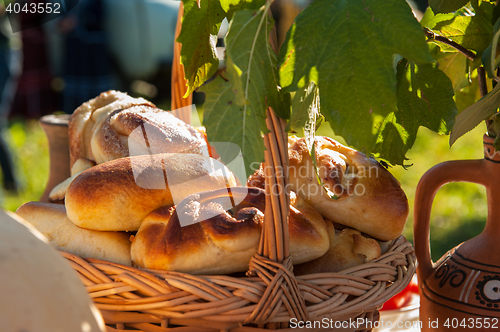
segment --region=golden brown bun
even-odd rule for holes
[[[71,169],[70,177],[53,188],[49,195],[49,202],[54,202],[63,201],[67,190],[70,184],[74,178],[87,169],[91,167],[95,166],[95,162],[93,162],[87,159],[79,158],[73,165]]]
[[[398,181],[383,167],[375,160],[355,150],[342,145],[334,140],[326,137],[316,137],[315,143],[316,159],[319,174],[323,182],[330,192],[340,197],[336,200],[330,197],[318,183],[311,158],[304,139],[291,139],[289,146],[289,154],[290,166],[289,173],[291,189],[301,196],[327,219],[351,227],[379,240],[385,241],[397,238],[402,232],[408,215],[409,209],[407,198]]]
[[[189,196],[174,208],[160,208],[147,216],[133,240],[131,250],[133,263],[139,267],[184,272],[196,274],[224,274],[247,271],[250,259],[257,251],[260,238],[265,206],[265,192],[258,188],[233,187],[229,192],[225,189],[194,194]],[[292,192],[289,222],[290,240],[290,252],[293,262],[299,263],[314,259],[324,254],[329,246],[328,236],[323,218],[300,198],[296,199]],[[233,199],[236,205],[232,209],[229,197]]]
[[[376,240],[364,236],[357,230],[346,228],[340,230],[336,230],[331,222],[327,221],[327,225],[330,242],[330,247],[326,254],[319,258],[302,264],[296,265],[293,272],[297,275],[331,272],[339,272],[358,265],[363,264],[381,256],[381,248]]]
[[[69,122],[69,133],[71,165],[81,158],[88,159],[98,164],[112,160],[135,155],[142,155],[154,153],[185,153],[208,154],[206,142],[202,133],[177,118],[170,113],[157,108],[153,103],[141,98],[133,98],[124,93],[116,91],[108,91],[81,105],[73,114]]]
[[[138,156],[118,159],[95,166],[83,172],[72,181],[66,194],[65,203],[69,219],[78,226],[89,229],[108,231],[137,231],[144,217],[157,208],[164,206],[171,206],[180,201],[187,196],[195,192],[225,188],[236,184],[233,174],[221,163],[211,158],[194,154],[157,154],[146,156]]]
[[[129,237],[126,233],[112,232],[105,232],[82,229],[73,224],[67,217],[64,205],[38,202],[28,202],[17,209],[16,214],[24,219],[34,226],[37,230],[48,238],[50,242],[56,249],[71,253],[84,258],[94,258],[127,265],[131,265],[130,252],[130,242]]]

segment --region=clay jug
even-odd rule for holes
[[[70,156],[69,151],[68,128],[69,115],[65,114],[61,115],[48,115],[41,118],[39,122],[47,137],[48,141],[50,166],[49,173],[49,178],[43,194],[39,201],[46,202],[51,191],[55,186],[67,179],[70,175]]]
[[[414,216],[414,245],[419,265],[417,269],[420,291],[420,320],[422,324],[422,331],[449,331],[453,328],[459,331],[488,331],[500,328],[500,160],[500,152],[495,152],[492,138],[484,134],[484,159],[474,160],[448,161],[437,165],[425,173],[418,184],[416,192]],[[448,182],[471,182],[483,185],[487,189],[488,215],[485,227],[481,234],[455,247],[435,263],[431,258],[429,240],[429,224],[432,202],[438,189]]]

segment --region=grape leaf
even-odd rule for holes
[[[468,77],[468,67],[467,63],[468,59],[462,54],[458,52],[454,52],[452,53],[444,53],[447,55],[437,60],[438,66],[439,69],[446,74],[451,81],[453,88],[454,92],[461,90],[461,89],[470,85]]]
[[[472,50],[479,54],[480,54],[487,48],[491,41],[492,35],[492,30],[491,17],[485,10],[481,10],[473,16],[467,16],[455,15],[453,19],[437,22],[431,30],[439,35],[443,36],[457,43],[467,49]],[[442,46],[446,48],[450,46]]]
[[[476,15],[480,15],[489,20],[490,23],[493,24],[496,22],[492,19],[495,7],[496,7],[496,0],[471,0],[470,3],[473,8]]]
[[[218,76],[215,79],[199,88],[198,91],[204,92],[206,96],[204,106],[203,124],[206,129],[208,142],[224,142],[233,143],[239,146],[243,157],[247,177],[257,169],[264,158],[264,151],[265,149],[260,129],[265,125],[265,119],[261,116],[256,115],[249,107],[245,111],[244,107],[237,105],[231,83]],[[232,160],[225,160],[224,155],[221,155],[222,162],[225,163]]]
[[[425,12],[421,20],[420,21],[420,25],[429,29],[434,29],[436,25],[437,24],[441,22],[446,21],[452,20],[456,16],[452,13],[446,14],[436,14],[435,15],[431,8],[432,7],[428,7]]]
[[[229,142],[240,146],[247,174],[251,174],[264,158],[264,146],[261,134],[268,131],[265,121],[267,107],[272,107],[278,116],[289,119],[290,101],[279,89],[278,84],[277,57],[269,43],[269,35],[273,25],[273,21],[269,14],[269,3],[258,11],[248,10],[237,11],[231,21],[226,39],[226,71],[230,81],[226,81],[219,77],[199,90],[206,93],[206,99],[204,109],[204,124],[206,128],[209,142]]]
[[[355,147],[366,152],[372,150],[377,139],[377,133],[384,118],[396,109],[396,76],[392,66],[393,54],[400,54],[414,62],[432,62],[421,28],[406,2],[397,0],[378,1],[374,0],[314,0],[298,17],[288,33],[280,53],[280,83],[286,91],[293,91],[306,86],[311,80],[319,86],[322,112],[334,131]]]
[[[219,0],[222,2],[220,2],[222,7],[226,13],[226,17],[230,20],[231,20],[235,12],[239,10],[252,9],[258,9],[264,5],[266,1],[264,0]]]
[[[500,6],[495,6],[493,11],[492,14],[492,21],[491,19],[492,24],[496,24],[495,23],[500,17]]]
[[[498,19],[494,26],[493,31],[493,38],[491,43],[488,47],[483,54],[482,58],[482,62],[487,74],[491,78],[495,78],[496,76],[494,72],[500,64],[500,57],[497,57],[496,55],[498,51],[498,44],[500,36],[500,19]]]
[[[435,13],[448,13],[453,12],[457,10],[466,5],[469,1],[470,0],[429,0],[429,4],[432,9]]]
[[[474,70],[470,75],[471,81],[470,79],[471,85],[460,90],[455,92],[455,101],[457,106],[458,114],[464,110],[480,99],[481,99],[481,95],[479,90],[479,86],[477,76],[477,70]]]
[[[374,152],[375,156],[379,158],[387,161],[393,165],[400,165],[407,166],[403,163],[407,160],[406,153],[413,144],[409,142],[410,138],[410,133],[399,123],[396,117],[395,112],[391,112],[384,120],[382,124],[381,129]]]
[[[437,62],[438,69],[445,73],[451,81],[456,94],[464,88],[471,86],[471,63],[466,56],[456,50],[453,52],[442,52],[440,46],[435,43],[429,43],[429,51],[432,56]]]
[[[491,91],[477,102],[468,107],[457,115],[456,122],[450,136],[450,146],[453,145],[456,140],[474,128],[483,121],[486,120],[496,112],[500,103],[500,84],[497,84]]]
[[[390,114],[384,121],[375,151],[384,159],[393,164],[404,165],[406,151],[412,147],[415,141],[419,127],[424,126],[440,134],[448,134],[452,127],[457,110],[453,99],[454,93],[450,79],[433,64],[427,64],[417,65],[402,59],[398,65],[397,71],[398,75],[397,100],[398,110]]]
[[[277,66],[277,57],[269,42],[269,36],[274,23],[269,14],[269,2],[257,12],[250,10],[244,10],[236,12],[230,24],[229,31],[225,39],[226,47],[226,68],[231,84],[236,95],[236,101],[243,109],[246,114],[248,108],[254,113],[265,118],[265,113],[268,106],[272,107],[275,112],[279,117],[287,119],[290,117],[290,102],[278,88],[279,78]],[[263,127],[261,131],[266,131],[267,127]]]
[[[181,31],[177,41],[182,44],[181,53],[181,62],[184,66],[185,73],[185,77],[188,82],[188,89],[185,95],[188,95],[207,80],[217,71],[219,64],[216,50],[217,36],[219,30],[222,22],[226,15],[218,0],[201,0],[198,7],[197,1],[191,0],[183,0],[184,6],[184,11]]]
[[[307,88],[301,89],[298,90],[293,98],[291,108],[291,116],[288,125],[287,131],[293,131],[302,135],[304,132],[305,124],[309,121],[310,117],[310,112],[314,101],[318,93],[317,90],[317,86],[311,81]],[[315,126],[316,128],[320,125],[317,122]],[[321,118],[321,114],[318,114],[318,117]]]

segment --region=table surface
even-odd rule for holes
[[[415,294],[412,299],[409,305],[401,309],[397,310],[381,311],[380,314],[379,327],[373,329],[373,332],[397,332],[401,331],[410,332],[420,332],[419,307],[419,296]]]

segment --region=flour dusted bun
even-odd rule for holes
[[[57,249],[86,258],[95,258],[122,264],[131,265],[130,252],[130,242],[129,237],[126,233],[112,232],[105,232],[82,229],[78,227],[69,220],[66,215],[65,207],[60,204],[56,204],[36,202],[28,202],[19,207],[15,213],[31,224],[41,233],[47,237],[52,245]]]
[[[381,248],[378,242],[372,238],[367,237],[363,235],[359,231],[349,228],[336,230],[331,221],[327,221],[327,226],[330,242],[330,247],[325,255],[317,259],[294,266],[294,273],[297,275],[343,271],[349,268],[369,262],[381,256]]]
[[[141,98],[133,98],[124,93],[116,91],[107,91],[77,108],[70,119],[69,124],[69,133],[71,165],[81,158],[93,161],[97,164],[132,155],[138,155],[175,152],[180,153],[207,153],[206,142],[203,134],[191,126],[178,119],[170,113],[157,108],[153,103]]]
[[[173,206],[190,194],[202,191],[218,189],[236,185],[234,175],[221,163],[209,157],[195,154],[156,154],[123,158],[97,165],[83,172],[72,181],[66,194],[65,203],[69,219],[78,226],[89,229],[108,231],[137,231],[142,221],[150,212],[163,206]]]
[[[316,137],[315,143],[316,161],[320,176],[330,195],[318,184],[313,164],[304,139],[290,139],[289,144],[289,165],[290,188],[300,195],[326,218],[335,222],[358,230],[376,239],[385,241],[397,238],[402,232],[408,215],[409,209],[407,198],[398,181],[383,167],[375,160],[355,150],[345,146],[328,137]],[[335,194],[339,199],[330,198]]]
[[[153,107],[156,105],[142,98],[134,98],[124,93],[111,90],[100,94],[99,96],[84,103],[73,112],[68,124],[69,130],[70,160],[71,166],[79,159],[82,158],[94,161],[91,148],[91,141],[95,133],[95,127],[104,121],[111,113],[136,105],[145,105]]]
[[[174,208],[161,208],[154,211],[146,217],[132,242],[131,252],[133,263],[139,267],[184,272],[195,274],[223,274],[247,271],[251,257],[256,253],[260,238],[265,206],[265,192],[258,188],[235,187],[231,188],[194,194],[189,196]],[[302,263],[322,256],[330,246],[325,223],[321,215],[292,193],[289,222],[290,244],[290,254],[294,263]]]

